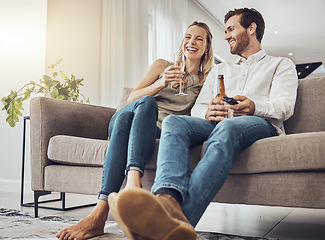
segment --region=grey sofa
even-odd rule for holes
[[[225,184],[214,199],[215,202],[296,207],[325,208],[325,77],[299,80],[298,93],[294,116],[285,122],[286,136],[279,136],[258,141],[240,154]],[[107,132],[109,121],[117,109],[40,97],[36,97],[31,100],[30,107],[31,133],[31,153],[32,189],[35,194],[35,216],[37,216],[38,197],[51,192],[91,194],[97,194],[100,189],[104,157],[109,143]],[[144,188],[150,189],[155,175],[156,157],[159,141],[157,140],[156,149],[146,168],[143,183]],[[200,159],[205,146],[201,145],[190,149],[191,165],[193,169]],[[130,89],[125,89],[120,103],[123,105]]]

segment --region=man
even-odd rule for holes
[[[133,232],[145,239],[196,239],[194,228],[209,204],[222,187],[239,153],[260,139],[284,134],[283,122],[293,115],[298,81],[295,66],[290,59],[281,57],[274,57],[267,55],[261,46],[265,26],[263,18],[259,12],[254,9],[243,8],[230,11],[225,15],[225,39],[229,44],[231,53],[238,55],[236,62],[219,64],[210,73],[192,110],[192,116],[168,116],[163,122],[158,156],[156,177],[152,190],[152,194],[140,189],[123,191],[119,194],[111,194],[110,199],[115,205],[113,215],[124,230]],[[225,106],[222,100],[216,99],[219,73],[225,76],[226,95],[234,97],[240,104]],[[191,174],[190,170],[189,148],[204,143],[207,140],[205,152],[203,157]],[[234,118],[225,118],[229,108],[233,112]]]

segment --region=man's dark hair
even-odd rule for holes
[[[261,44],[261,41],[263,37],[265,28],[265,24],[264,20],[262,16],[258,11],[253,8],[247,9],[249,8],[242,8],[238,9],[235,9],[230,11],[225,15],[224,22],[225,24],[228,20],[228,19],[235,15],[241,15],[240,23],[243,28],[247,29],[253,22],[257,25],[256,34],[257,39]]]

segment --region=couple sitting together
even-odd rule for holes
[[[225,15],[225,40],[229,43],[230,53],[238,55],[234,62],[226,62],[213,66],[212,35],[208,26],[201,22],[194,22],[188,27],[180,47],[185,56],[185,70],[167,61],[160,59],[154,62],[129,97],[127,105],[115,113],[110,122],[109,129],[109,137],[110,141],[104,163],[101,189],[98,202],[91,214],[79,222],[59,232],[56,237],[60,239],[86,239],[103,234],[109,211],[129,239],[180,240],[191,240],[197,238],[195,227],[206,209],[223,185],[239,153],[259,139],[285,134],[282,123],[293,115],[298,82],[294,63],[289,58],[268,56],[261,46],[265,25],[262,15],[254,9],[241,8],[230,11]],[[141,180],[147,162],[153,153],[156,139],[160,139],[155,180],[151,192],[141,189]],[[189,154],[190,148],[206,141],[206,147],[203,157],[191,173]],[[225,105],[223,100],[216,98],[218,87],[218,78],[221,74],[225,76],[226,94],[239,102],[235,105]],[[187,81],[187,96],[175,96],[175,90],[169,87],[171,82],[178,81],[183,78]],[[120,191],[125,175],[127,179],[126,188]],[[229,108],[235,117],[226,118]]]

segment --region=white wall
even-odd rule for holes
[[[11,90],[17,90],[26,83],[32,80],[37,81],[44,74],[45,58],[46,15],[47,7],[47,1],[41,0],[31,0],[27,1],[23,0],[0,0],[0,91],[0,98],[8,95]],[[0,191],[19,192],[21,169],[22,143],[22,119],[13,129],[5,122],[6,116],[5,111],[0,111]],[[27,102],[24,107],[23,115],[29,115],[29,105]],[[27,175],[28,182],[31,175]],[[27,168],[28,173],[30,168]]]
[[[48,0],[47,25],[46,56],[46,65],[50,65],[54,63],[59,59],[63,59],[58,68],[69,76],[72,74],[79,78],[84,77],[84,86],[81,87],[81,92],[85,97],[89,97],[92,104],[99,104],[100,95],[100,72],[101,50],[101,32],[102,0]]]
[[[188,5],[188,25],[192,23],[194,21],[200,21],[204,22],[209,26],[211,31],[213,35],[213,39],[212,41],[214,54],[219,58],[223,60],[230,60],[234,56],[230,54],[229,50],[229,46],[225,40],[225,36],[223,23],[218,23],[212,18],[200,7],[196,4],[194,0],[189,0]]]

